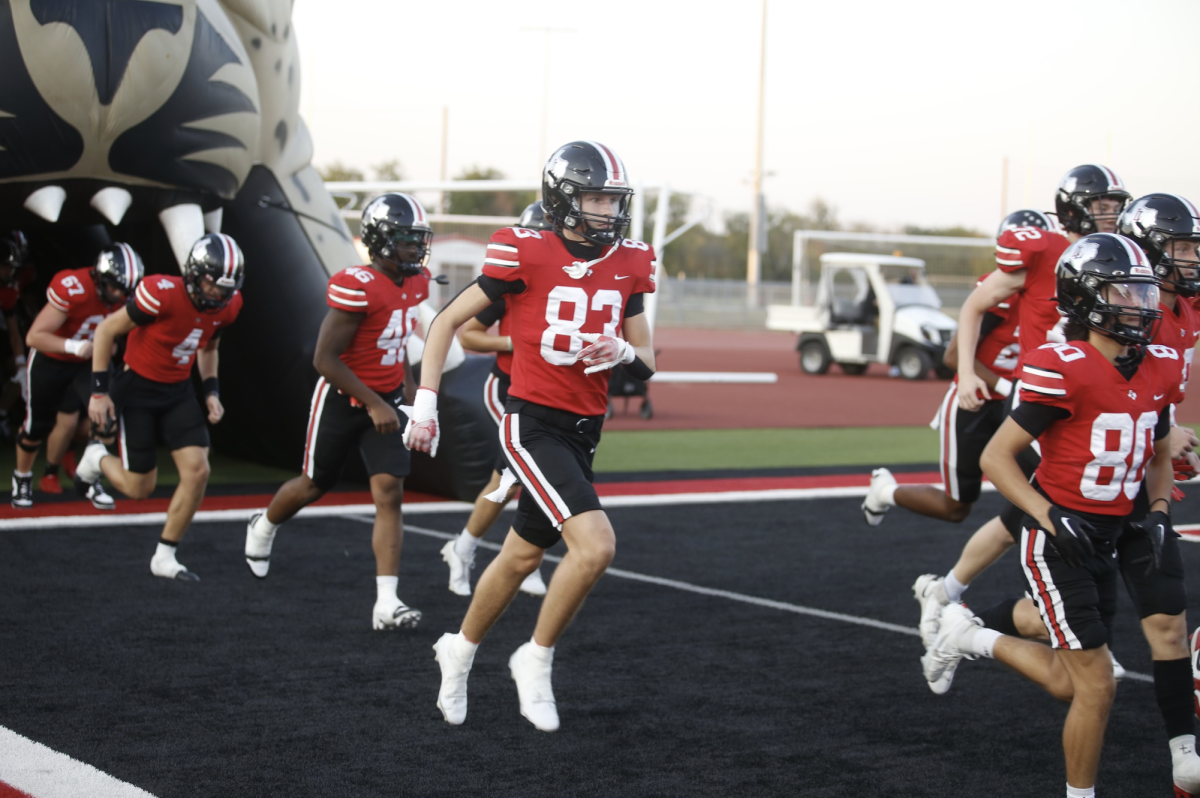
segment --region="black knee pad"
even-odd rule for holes
[[[27,453],[36,453],[39,449],[41,445],[41,440],[34,441],[28,437],[24,430],[20,430],[17,439],[17,446]]]

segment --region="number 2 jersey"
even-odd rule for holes
[[[584,363],[575,360],[582,348],[578,333],[598,333],[617,338],[631,295],[653,293],[656,262],[652,247],[643,242],[625,239],[614,247],[596,247],[596,258],[585,262],[572,255],[556,233],[507,227],[493,234],[486,252],[483,275],[509,283],[520,280],[526,288],[519,293],[506,294],[514,354],[509,396],[586,416],[600,416],[606,412],[609,369],[586,375]]]
[[[90,267],[63,271],[55,275],[46,291],[48,304],[66,314],[66,319],[54,334],[73,341],[91,341],[94,337],[95,328],[120,305],[109,305],[102,300],[97,292]],[[66,352],[41,352],[47,357],[65,362],[82,363],[84,359]]]
[[[129,333],[125,362],[132,370],[143,377],[161,383],[173,384],[188,379],[197,351],[205,347],[213,336],[236,319],[243,302],[240,291],[236,291],[227,305],[215,313],[200,312],[195,308],[186,290],[183,277],[154,275],[145,277],[138,285],[127,305],[131,317],[139,325]]]
[[[339,357],[368,388],[382,395],[392,391],[401,385],[404,377],[405,348],[409,337],[418,323],[418,305],[429,296],[429,273],[424,269],[420,274],[406,276],[401,284],[397,284],[383,272],[368,265],[345,269],[333,275],[327,283],[327,306],[338,310],[364,315],[349,345]]]
[[[1019,314],[1019,361],[1023,363],[1026,356],[1048,341],[1048,336],[1061,319],[1057,304],[1056,268],[1058,259],[1071,243],[1064,235],[1034,227],[1019,227],[1004,231],[998,239],[996,251],[996,265],[1003,272],[1025,271],[1024,285],[1019,291],[1021,302]]]
[[[1154,454],[1155,431],[1164,408],[1181,400],[1182,359],[1174,348],[1160,345],[1147,345],[1145,356],[1130,380],[1087,341],[1044,345],[1026,355],[1021,371],[1021,402],[1060,408],[1070,416],[1049,425],[1039,437],[1042,459],[1036,473],[1037,482],[1053,503],[1069,509],[1111,516],[1129,515],[1144,478],[1145,467]]]

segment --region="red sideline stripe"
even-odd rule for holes
[[[599,496],[654,495],[793,489],[867,487],[870,482],[870,474],[832,475],[779,477],[754,477],[636,482],[600,483],[595,486]],[[4,519],[68,515],[105,515],[105,511],[96,510],[88,501],[39,503],[29,510],[16,510],[6,505],[0,505],[0,522]],[[236,496],[207,496],[200,510],[257,509],[267,506],[272,498],[268,493]],[[170,499],[124,500],[118,495],[117,513],[141,513],[166,512]],[[332,506],[373,503],[369,491],[330,493],[316,502],[315,506]],[[899,484],[937,484],[941,477],[937,471],[895,474]],[[404,503],[420,503],[445,501],[444,497],[405,490]],[[1196,527],[1194,534],[1200,535],[1200,527]],[[1179,531],[1189,534],[1181,526]]]
[[[0,798],[33,798],[28,794],[19,790],[4,782],[0,781]]]

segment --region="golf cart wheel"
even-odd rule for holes
[[[839,363],[840,368],[845,375],[858,376],[865,374],[868,368],[868,364],[854,363]]]
[[[647,398],[643,402],[640,409],[640,415],[642,419],[647,420],[652,419],[654,411],[651,401]]]
[[[801,368],[805,373],[816,375],[824,374],[829,370],[831,363],[831,355],[824,341],[812,340],[801,345],[799,359]]]
[[[896,364],[902,377],[909,380],[920,380],[925,378],[932,366],[932,360],[928,353],[915,347],[908,346],[901,349],[896,360]]]

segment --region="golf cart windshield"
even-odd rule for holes
[[[893,265],[881,265],[880,269],[890,294],[897,308],[916,305],[940,308],[942,303],[936,292],[929,283],[923,269],[911,266]]]

